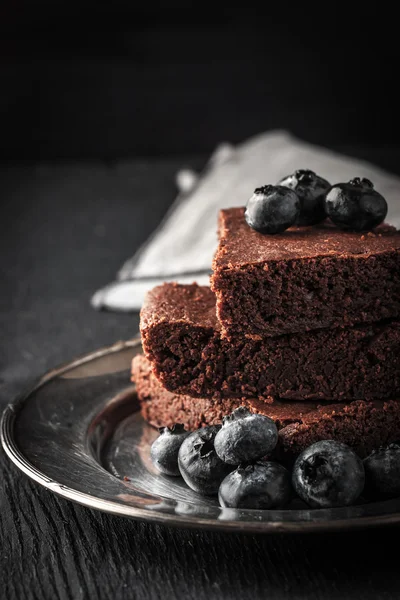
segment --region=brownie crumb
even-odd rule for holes
[[[264,236],[246,225],[243,207],[221,211],[219,222],[219,245],[214,259],[211,286],[217,297],[217,311],[224,335],[232,339],[251,333],[266,336],[274,336],[306,330],[340,327],[400,317],[400,232],[384,223],[368,234],[340,230],[328,222],[312,227],[293,227],[281,234]],[[352,298],[350,304],[342,303],[345,296]]]
[[[171,426],[177,422],[183,423],[186,430],[194,430],[203,426],[221,423],[224,417],[240,406],[244,406],[250,410],[270,417],[276,422],[279,432],[279,439],[275,457],[281,460],[291,460],[311,444],[322,439],[333,439],[349,445],[363,458],[380,446],[398,440],[400,436],[400,399],[393,399],[386,401],[371,401],[359,400],[344,404],[321,404],[317,402],[300,403],[276,400],[269,404],[255,399],[223,399],[219,401],[203,398],[193,398],[187,395],[179,395],[166,391],[153,374],[149,361],[141,354],[132,359],[132,378],[136,383],[136,389],[143,417],[154,427]]]
[[[164,284],[153,289],[147,296],[142,309],[140,326],[144,351],[151,362],[154,373],[164,387],[170,391],[195,397],[231,398],[260,397],[270,401],[271,397],[293,400],[345,401],[359,399],[383,399],[400,395],[400,322],[393,320],[348,328],[324,329],[271,338],[252,335],[227,339],[221,335],[215,309],[215,297],[210,288],[193,285],[178,285]],[[351,300],[350,296],[343,296],[342,305],[347,306]]]

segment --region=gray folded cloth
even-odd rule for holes
[[[311,169],[332,183],[349,180],[354,177],[366,177],[372,180],[376,188],[386,199],[389,205],[388,222],[400,228],[400,178],[364,161],[347,157],[301,141],[284,131],[275,131],[257,135],[236,146],[226,143],[219,145],[201,175],[185,170],[177,173],[177,182],[180,192],[164,219],[147,242],[129,259],[121,267],[116,280],[94,294],[91,301],[94,308],[127,311],[140,310],[146,292],[157,284],[166,281],[189,283],[196,281],[200,284],[208,285],[212,259],[217,245],[217,219],[219,209],[244,205],[255,188],[268,183],[273,183],[297,169]]]

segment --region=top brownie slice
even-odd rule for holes
[[[261,235],[246,224],[243,207],[221,210],[219,224],[219,245],[214,260],[211,284],[217,298],[217,313],[225,336],[274,336],[316,329],[355,325],[400,316],[400,232],[387,225],[381,225],[372,232],[362,233],[342,231],[327,222],[319,226],[292,228],[279,235]]]

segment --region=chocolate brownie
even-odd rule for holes
[[[148,293],[141,312],[141,332],[144,351],[151,362],[154,373],[167,390],[196,397],[275,397],[300,400],[313,399],[341,401],[372,398],[381,399],[400,395],[400,322],[391,321],[348,328],[324,329],[303,333],[262,339],[236,338],[231,340],[221,337],[215,310],[215,297],[210,288],[193,285],[163,284]]]
[[[387,225],[380,225],[374,232],[360,233],[342,231],[327,222],[320,226],[292,228],[278,235],[263,235],[252,229],[244,220],[244,208],[234,208],[221,211],[219,223],[219,246],[214,259],[211,285],[217,297],[217,313],[223,328],[223,334],[235,339],[239,336],[255,335],[272,336],[309,330],[367,323],[400,316],[400,232]]]
[[[316,402],[302,402],[274,401],[270,404],[256,399],[228,399],[216,400],[179,395],[166,391],[153,374],[149,361],[142,355],[137,355],[132,362],[132,378],[135,382],[143,416],[154,427],[171,426],[175,423],[183,423],[186,429],[193,430],[202,426],[220,423],[223,417],[239,406],[244,405],[254,412],[264,414],[274,419],[279,429],[278,453],[281,458],[295,456],[311,444],[322,439],[334,439],[350,445],[362,457],[366,456],[374,449],[381,445],[400,439],[400,400],[376,401],[357,400],[347,404],[328,404],[320,405]]]

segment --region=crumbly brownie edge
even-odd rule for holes
[[[290,460],[311,444],[322,439],[335,439],[349,445],[362,457],[366,456],[376,447],[400,439],[400,400],[378,401],[368,401],[358,400],[345,405],[334,404],[320,405],[316,403],[289,403],[281,402],[269,404],[256,400],[225,399],[220,401],[174,394],[164,389],[152,373],[151,366],[145,357],[139,355],[132,361],[132,379],[135,383],[143,417],[154,427],[170,426],[178,422],[183,423],[186,429],[193,430],[202,426],[220,423],[223,417],[239,406],[244,404],[251,410],[274,418],[280,431],[276,456],[284,460]],[[288,406],[292,407],[293,414],[288,413]]]
[[[154,315],[150,326],[141,327],[143,347],[146,355],[152,363],[153,372],[167,390],[198,397],[230,398],[234,397],[265,398],[275,397],[298,400],[342,401],[360,399],[396,397],[400,392],[400,323],[393,321],[386,323],[365,325],[346,330],[338,328],[333,330],[325,329],[275,338],[253,339],[236,337],[234,341],[221,338],[220,333],[203,322],[201,311],[197,314],[198,321],[174,321],[174,314],[184,312],[181,307],[172,307],[170,321],[167,312],[157,321],[157,304],[152,304]],[[184,302],[177,293],[175,302]],[[203,294],[208,297],[208,291]]]
[[[233,338],[238,335],[268,335],[272,336],[325,327],[336,327],[376,321],[387,318],[397,318],[400,314],[400,232],[384,223],[373,232],[363,233],[341,231],[327,222],[316,227],[294,228],[274,236],[263,235],[251,229],[244,220],[244,207],[220,210],[218,226],[219,245],[214,258],[211,285],[217,296],[217,313],[225,335]]]
[[[152,372],[150,363],[143,355],[137,355],[132,362],[132,380],[135,384],[138,397],[140,402],[142,415],[147,422],[156,428],[166,426],[171,427],[176,423],[183,423],[186,429],[193,430],[203,426],[220,423],[224,415],[228,414],[242,404],[239,399],[225,399],[220,402],[202,398],[192,398],[186,395],[179,395],[164,389]]]
[[[231,339],[240,336],[253,335],[272,336],[324,328],[346,327],[400,316],[400,251],[395,251],[365,258],[347,257],[343,258],[333,257],[271,262],[237,267],[233,264],[228,268],[216,269],[211,278],[211,286],[216,295],[217,314],[225,336]]]
[[[314,442],[325,439],[332,439],[346,444],[353,448],[359,456],[365,457],[378,447],[400,439],[400,400],[392,400],[377,402],[359,400],[343,406],[340,410],[329,412],[329,405],[319,419],[315,419],[310,422],[290,424],[280,431],[277,454],[296,456]]]

